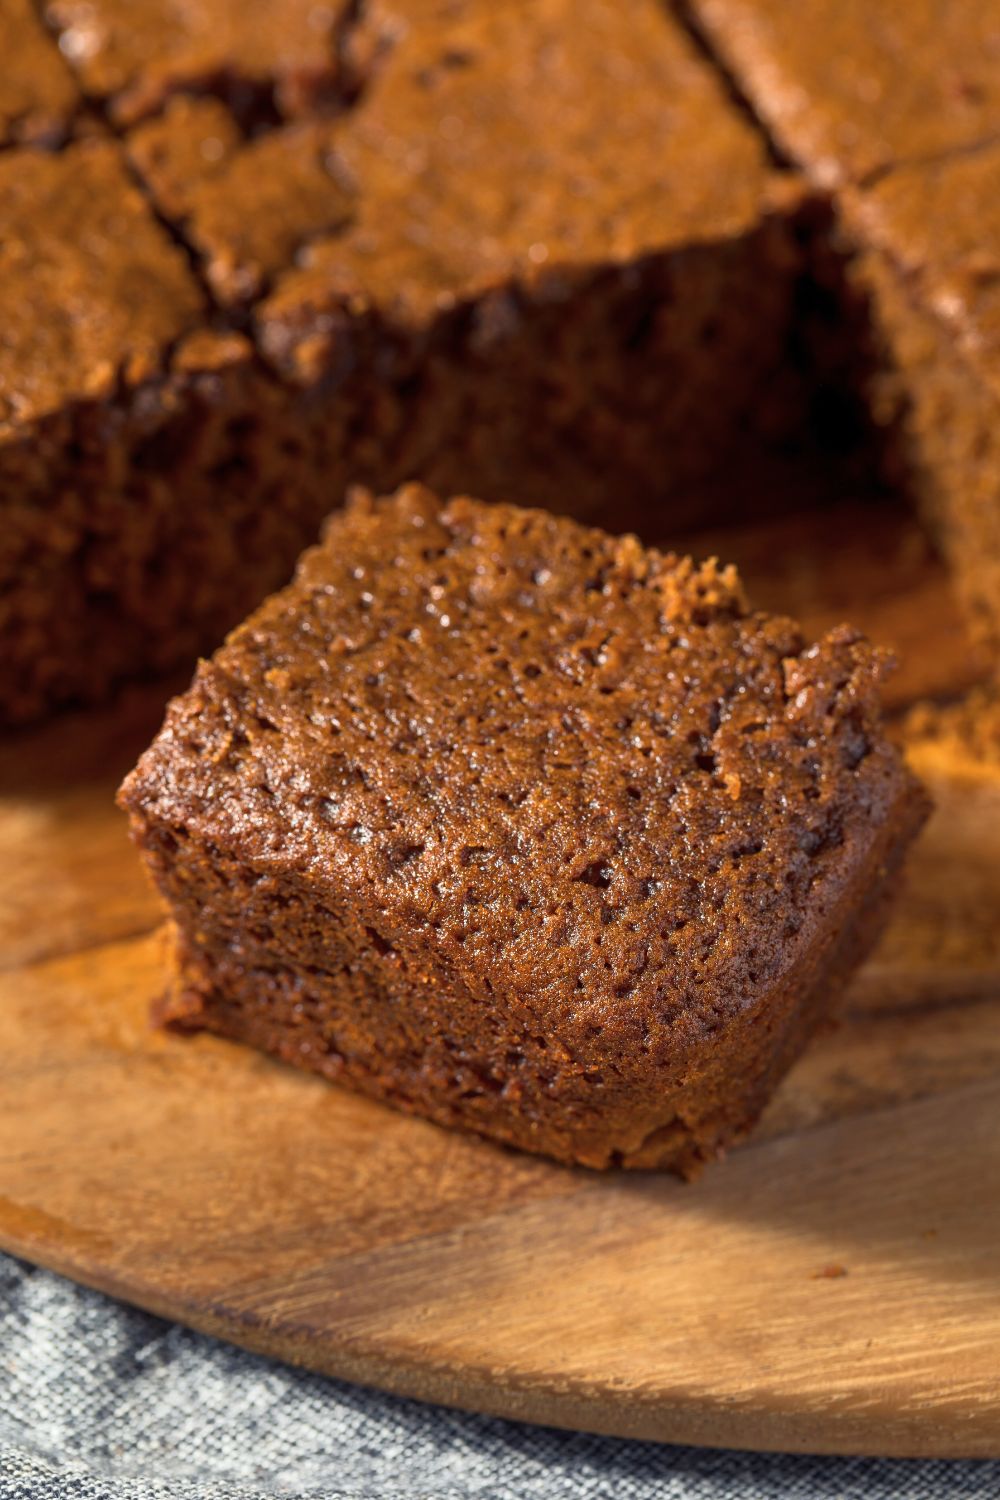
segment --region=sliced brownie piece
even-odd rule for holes
[[[23,721],[60,701],[98,699],[120,677],[185,661],[210,644],[269,589],[284,581],[302,544],[329,503],[328,480],[302,465],[287,399],[258,363],[246,338],[204,328],[204,297],[186,262],[131,181],[121,151],[111,142],[95,140],[53,155],[18,148],[0,155],[0,272],[5,300],[0,375],[0,722]]]
[[[896,164],[925,160],[967,148],[1000,133],[1000,20],[995,6],[976,0],[823,0],[682,0],[784,152],[824,186],[861,180]]]
[[[870,297],[880,367],[871,394],[876,413],[888,430],[897,468],[911,484],[955,571],[957,585],[976,631],[1000,652],[1000,151],[995,144],[951,159],[894,170],[869,188],[843,194],[843,222],[858,250],[852,265],[852,278]]]
[[[171,0],[42,0],[42,11],[88,95],[104,103],[114,119],[123,124],[156,111],[175,92],[215,92],[226,98],[240,117],[249,123],[325,111],[340,105],[339,30],[351,0],[197,0],[183,5]]]
[[[364,94],[335,130],[337,177],[355,196],[351,218],[336,234],[312,237],[257,313],[257,338],[276,369],[307,392],[336,390],[359,373],[370,384],[351,473],[381,489],[415,476],[440,489],[554,507],[648,528],[689,521],[705,509],[701,482],[755,432],[796,425],[785,359],[800,259],[793,218],[798,198],[769,166],[761,139],[659,0],[638,0],[625,14],[616,0],[548,0],[536,6],[491,0],[385,0],[369,12],[367,49],[377,58]],[[323,463],[333,461],[317,400],[310,425]]]
[[[399,1107],[571,1163],[671,1167],[688,1174],[748,1128],[878,930],[903,851],[924,816],[924,797],[879,729],[879,655],[846,626],[809,645],[792,622],[750,611],[733,570],[660,553],[547,514],[458,498],[445,504],[413,485],[380,502],[363,495],[330,521],[323,544],[304,556],[292,585],[265,603],[199,671],[121,791],[135,835],[177,926],[179,973],[169,1017],[243,1040]]]
[[[0,10],[0,56],[4,60],[0,72],[0,145],[19,143],[54,147],[66,139],[81,102],[78,88],[54,41],[45,30],[30,0],[4,0]]]

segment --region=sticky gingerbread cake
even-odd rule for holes
[[[760,0],[490,0],[147,0],[9,0],[0,21],[8,67],[0,85],[0,201],[5,337],[0,347],[0,661],[0,725],[26,721],[64,703],[99,701],[122,679],[189,662],[288,576],[295,558],[352,482],[383,491],[417,478],[439,490],[545,507],[655,539],[785,504],[771,458],[801,444],[812,418],[843,447],[839,414],[867,410],[884,469],[913,492],[944,546],[975,624],[1000,646],[993,299],[995,146],[1000,120],[1000,42],[990,6],[971,0],[880,3]]]
[[[688,9],[740,90],[791,162],[833,198],[835,232],[849,302],[866,310],[858,329],[868,365],[859,378],[881,439],[885,467],[892,481],[913,494],[952,567],[969,622],[996,652],[1000,651],[1000,320],[1000,217],[997,207],[1000,172],[1000,31],[995,8],[975,0],[888,0],[873,7],[864,0],[812,0],[792,7],[779,0],[689,0]]]
[[[336,133],[335,173],[354,198],[350,223],[336,234],[315,234],[255,310],[260,347],[287,381],[306,392],[342,381],[345,365],[378,370],[377,419],[357,444],[351,476],[380,489],[417,477],[443,492],[465,491],[615,522],[675,527],[705,514],[702,485],[755,431],[794,428],[801,411],[790,398],[786,361],[802,259],[796,232],[800,193],[770,162],[765,143],[659,0],[637,0],[624,15],[616,0],[554,0],[427,4],[425,0],[386,0],[368,7],[368,49],[377,59],[367,87]],[[319,410],[312,427],[324,465],[334,461]]]
[[[1000,195],[1000,146],[992,144],[950,158],[899,168],[868,187],[844,192],[841,214],[855,247],[851,268],[853,283],[868,295],[876,363],[868,388],[871,407],[885,430],[894,474],[917,497],[953,571],[957,590],[975,633],[1000,657]]]
[[[152,214],[130,176],[123,152],[115,141],[95,139],[52,153],[16,148],[0,154],[0,264],[5,308],[0,373],[0,721],[26,721],[59,702],[99,700],[120,679],[189,660],[232,625],[241,599],[244,613],[287,578],[297,555],[331,502],[328,483],[305,452],[289,402],[243,333],[210,326],[204,294],[183,253]]]
[[[191,246],[218,304],[246,309],[262,356],[300,400],[300,423],[321,472],[385,488],[417,476],[440,487],[558,508],[572,502],[575,515],[681,525],[705,514],[701,483],[737,451],[791,432],[799,415],[787,351],[803,259],[798,227],[801,193],[787,174],[774,171],[762,139],[658,0],[631,6],[628,25],[612,0],[588,0],[584,26],[572,0],[546,2],[385,0],[365,7],[351,46],[372,59],[363,93],[341,117],[284,124],[249,139],[219,100],[182,97],[126,134],[130,158],[157,208]],[[345,423],[330,418],[346,404],[359,414]],[[631,497],[632,516],[620,516],[622,490]],[[609,465],[620,481],[609,496]]]
[[[460,498],[443,503],[412,485],[384,500],[361,494],[329,523],[323,543],[304,555],[292,584],[266,602],[198,672],[120,792],[138,844],[169,907],[177,933],[178,981],[166,1007],[172,1022],[237,1038],[398,1107],[569,1163],[670,1167],[688,1175],[747,1129],[877,933],[902,853],[925,815],[924,797],[879,728],[880,655],[846,626],[811,645],[792,621],[751,611],[733,569],[661,553],[550,514]]]
[[[704,486],[740,453],[781,440],[802,415],[787,356],[801,266],[798,190],[770,164],[765,144],[660,0],[640,0],[624,23],[614,0],[556,1],[527,5],[518,0],[383,0],[362,6],[128,3],[118,0],[51,0],[43,7],[56,77],[71,67],[88,104],[104,116],[105,140],[48,155],[10,151],[0,163],[4,290],[12,334],[0,350],[0,647],[11,670],[0,675],[0,722],[23,722],[60,703],[97,701],[122,678],[192,661],[282,581],[351,481],[386,489],[408,479],[665,530],[721,510]]]

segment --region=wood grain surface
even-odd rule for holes
[[[840,1017],[788,1078],[752,1141],[690,1187],[658,1174],[604,1176],[566,1170],[411,1120],[215,1038],[178,1039],[150,1028],[149,1004],[165,983],[167,957],[157,904],[144,881],[111,800],[117,781],[157,725],[165,688],[132,692],[110,713],[70,718],[0,747],[0,1245],[191,1326],[311,1367],[411,1395],[535,1421],[666,1440],[789,1450],[1000,1456],[1000,765],[972,759],[959,741],[928,740],[911,750],[937,801],[889,933],[845,1000]],[[964,688],[982,669],[965,640],[939,568],[915,529],[862,509],[705,539],[699,548],[737,557],[758,600],[797,612],[816,628],[848,615],[903,651],[893,702]]]

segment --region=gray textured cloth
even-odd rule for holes
[[[203,1500],[207,1497],[351,1497],[355,1500],[569,1500],[761,1500],[940,1500],[999,1500],[1000,1464],[793,1458],[668,1447],[571,1434],[461,1414],[388,1397],[288,1369],[161,1321],[8,1258],[0,1257],[0,1500]]]

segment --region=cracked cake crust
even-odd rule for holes
[[[31,220],[14,204],[7,263],[12,320],[26,307],[43,338],[21,340],[6,388],[17,407],[0,436],[0,502],[11,521],[0,548],[0,631],[12,669],[0,687],[0,722],[23,722],[64,703],[100,701],[124,678],[190,661],[282,580],[351,481],[388,489],[409,478],[552,507],[661,533],[725,511],[719,469],[736,452],[748,464],[774,451],[802,414],[803,385],[786,358],[802,256],[797,188],[771,169],[762,142],[657,0],[635,7],[627,27],[612,0],[588,0],[589,26],[580,27],[568,0],[378,4],[343,12],[321,39],[367,85],[339,116],[236,96],[224,77],[190,66],[182,27],[143,105],[114,106],[133,73],[97,74],[129,48],[148,49],[167,12],[154,4],[125,36],[119,0],[54,0],[46,13],[90,96],[107,114],[105,139],[47,159],[9,158],[5,194],[34,202]],[[280,11],[294,43],[300,10]],[[267,79],[276,82],[285,54],[277,50]],[[35,237],[39,253],[14,254]]]

